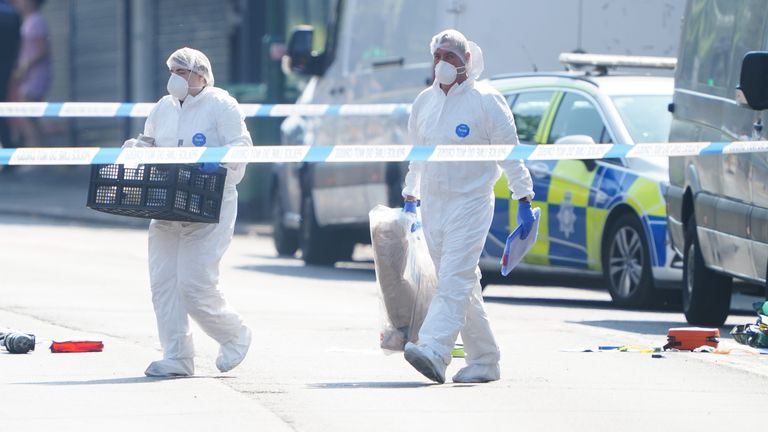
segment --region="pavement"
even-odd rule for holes
[[[130,299],[102,311],[87,307],[66,291],[85,277],[70,267],[63,273],[61,263],[41,264],[37,285],[8,283],[6,261],[0,258],[0,324],[37,334],[36,350],[26,355],[11,354],[0,347],[0,431],[208,431],[358,430],[362,424],[369,430],[383,430],[401,417],[416,420],[422,426],[434,419],[436,428],[501,430],[514,425],[523,430],[645,430],[661,423],[664,430],[745,429],[759,409],[768,370],[752,356],[723,356],[707,360],[686,352],[656,360],[645,354],[585,354],[533,348],[544,338],[554,347],[585,347],[601,341],[647,346],[649,338],[663,341],[667,327],[678,326],[681,315],[604,309],[607,294],[581,290],[579,299],[569,302],[559,289],[516,288],[516,298],[499,286],[488,301],[490,314],[496,314],[495,329],[506,356],[502,381],[483,387],[455,385],[430,386],[398,357],[382,356],[378,349],[367,349],[374,319],[368,311],[376,304],[372,274],[349,272],[342,281],[328,271],[251,255],[241,250],[243,261],[234,263],[240,270],[274,272],[270,284],[227,292],[259,323],[260,343],[252,349],[277,346],[282,356],[253,351],[246,360],[256,364],[248,375],[248,364],[223,375],[214,368],[215,343],[203,337],[195,339],[205,356],[196,365],[195,378],[161,379],[144,377],[143,368],[159,356],[151,311],[144,289],[131,292],[92,283],[77,294],[83,298],[99,295],[101,301],[123,295]],[[23,243],[51,245],[48,257],[60,250],[75,255],[89,244],[71,246],[78,238],[81,227],[108,226],[146,231],[147,221],[102,213],[86,208],[89,167],[29,167],[10,173],[0,171],[0,220],[35,225],[74,225],[65,236],[49,238],[45,226],[35,230],[38,239],[25,238]],[[97,338],[106,344],[102,353],[54,354],[49,349],[51,337],[71,340]],[[143,239],[130,231],[131,243],[117,256],[135,266],[142,258]],[[239,220],[236,231],[246,235],[268,233],[269,227]],[[9,224],[0,244],[7,259],[13,246],[21,243]],[[125,274],[120,278],[143,282],[147,275]],[[734,322],[753,322],[753,314],[734,316]],[[39,304],[34,310],[10,307],[23,302]],[[298,284],[286,274],[314,280],[312,284]],[[35,266],[17,259],[15,264],[33,273]],[[59,271],[61,286],[49,286]],[[366,307],[351,309],[338,299]],[[428,413],[422,412],[422,400],[430,400]],[[113,255],[102,258],[115,268]],[[259,301],[269,295],[269,304]]]
[[[36,350],[26,354],[11,354],[0,348],[0,431],[25,430],[90,431],[121,430],[168,431],[173,430],[196,431],[220,430],[225,431],[256,430],[270,431],[293,430],[285,422],[258,402],[228,385],[225,381],[232,375],[220,374],[213,368],[198,370],[198,376],[191,379],[162,379],[145,377],[136,367],[157,359],[158,353],[155,348],[98,333],[97,338],[105,343],[105,350],[100,353],[56,354],[49,351],[50,340],[37,340]],[[54,223],[100,225],[140,229],[147,228],[148,220],[106,214],[86,208],[90,166],[56,166],[52,167],[24,167],[11,171],[0,171],[0,216],[31,223]],[[5,308],[0,296],[0,323],[12,323],[15,329],[33,329],[38,335],[65,335],[68,340],[95,338],[63,322],[54,322]],[[268,229],[264,225],[240,223],[237,228],[240,233]]]

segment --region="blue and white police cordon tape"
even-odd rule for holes
[[[41,102],[19,103],[2,102],[0,106],[0,117],[27,117],[66,118],[70,117],[133,118],[147,117],[156,103],[109,103],[87,102],[67,102],[59,103]],[[248,104],[244,103],[239,105],[246,117],[284,117],[293,115],[310,116],[363,116],[408,114],[410,110],[410,104],[356,104],[334,105],[312,104]]]
[[[342,163],[347,162],[450,161],[498,161],[515,159],[532,160],[598,159],[609,158],[659,157],[752,153],[768,151],[768,141],[749,141],[745,142],[702,142],[638,144],[634,145],[616,144],[489,145],[438,145],[434,146],[380,145],[305,146],[299,145],[239,147],[170,147],[148,148],[102,148],[92,147],[0,149],[0,165],[42,165],[149,164],[213,162],[218,163],[314,162]]]
[[[0,165],[70,165],[158,163],[196,163],[205,162],[228,163],[293,162],[368,162],[425,160],[430,161],[480,161],[518,159],[527,160],[551,160],[686,156],[747,153],[768,151],[768,142],[762,141],[716,142],[660,143],[628,145],[622,144],[500,145],[448,145],[426,146],[387,145],[297,146],[270,146],[219,148],[185,147],[119,149],[89,147],[0,149]],[[34,103],[0,103],[0,117],[97,117],[108,118],[147,117],[155,103],[32,102]],[[407,114],[410,110],[410,104],[358,104],[336,105],[306,104],[239,104],[246,117],[325,116],[362,116]]]

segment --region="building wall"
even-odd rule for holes
[[[158,0],[156,4],[157,30],[157,56],[158,61],[157,74],[159,78],[156,88],[158,95],[165,94],[165,86],[168,76],[165,60],[178,48],[186,46],[203,51],[210,59],[217,85],[230,82],[231,56],[231,39],[238,23],[234,1],[185,0]]]
[[[140,0],[59,0],[45,3],[43,11],[49,23],[51,35],[50,42],[53,64],[53,80],[47,101],[116,102],[147,102],[156,100],[166,93],[165,86],[168,76],[165,60],[177,48],[188,46],[204,51],[211,60],[217,85],[229,83],[232,60],[231,40],[238,22],[235,7],[237,0],[214,2],[203,0],[167,0],[145,1],[140,15],[134,12]],[[49,145],[111,147],[120,145],[128,137],[137,134],[143,122],[124,119],[45,119],[43,123]],[[139,24],[143,30],[151,32],[150,42],[141,46],[151,51],[134,60],[137,56],[133,46],[132,29]],[[143,68],[152,76],[137,80],[132,74],[134,61],[152,61],[154,65]]]
[[[232,92],[237,97],[241,94],[252,102],[265,93],[263,88],[254,89],[249,85],[263,82],[264,33],[276,29],[267,25],[267,21],[279,19],[281,13],[268,13],[282,10],[283,1],[295,4],[298,0],[56,0],[46,2],[42,11],[49,23],[53,70],[53,80],[47,99],[51,102],[79,101],[84,102],[154,102],[164,95],[168,74],[165,61],[174,50],[186,46],[202,50],[211,60],[217,86],[227,87],[231,84],[247,84]],[[40,121],[47,146],[76,146],[117,147],[143,129],[144,119],[70,118],[47,118]],[[269,165],[255,164],[249,167],[245,180],[240,185],[241,217],[264,217],[266,211]],[[248,124],[256,142],[266,129],[276,129],[280,122],[272,121],[267,128],[251,119]],[[279,62],[273,61],[271,68],[279,67]]]

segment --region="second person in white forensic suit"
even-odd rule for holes
[[[220,344],[216,367],[224,373],[239,365],[248,351],[251,341],[251,331],[226,301],[218,288],[220,260],[232,241],[237,211],[238,196],[236,186],[244,176],[245,164],[225,164],[227,173],[218,223],[199,223],[152,220],[149,229],[149,267],[152,297],[163,354],[163,359],[151,363],[144,373],[148,376],[189,376],[194,374],[194,347],[187,317],[194,319],[205,332]],[[158,147],[196,146],[252,146],[251,138],[236,100],[225,91],[214,86],[214,78],[210,62],[202,52],[189,48],[183,48],[174,52],[167,60],[170,76],[167,87],[169,94],[158,101],[146,120],[143,135],[153,138]],[[140,140],[128,140],[124,147],[143,145]]]
[[[418,344],[408,343],[405,348],[405,359],[427,378],[440,383],[445,382],[445,371],[451,359],[451,352],[460,332],[465,348],[467,365],[453,377],[453,382],[486,382],[500,379],[500,353],[484,309],[480,283],[479,258],[492,221],[494,206],[493,186],[502,173],[499,164],[506,174],[513,199],[518,200],[520,219],[525,236],[529,232],[534,220],[530,207],[534,194],[529,171],[520,159],[500,162],[439,162],[411,161],[402,194],[407,202],[420,200],[423,226],[430,253],[438,274],[438,287],[419,333]],[[409,122],[409,133],[412,145],[518,144],[518,140],[513,117],[504,97],[487,84],[474,81],[483,70],[482,51],[457,30],[446,30],[436,35],[430,45],[436,77],[433,85],[419,94],[413,104]]]

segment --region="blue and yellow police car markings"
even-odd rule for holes
[[[666,254],[665,240],[666,232],[665,207],[664,201],[657,183],[647,178],[641,177],[623,167],[602,165],[598,167],[595,185],[596,195],[590,199],[591,205],[609,210],[622,203],[628,204],[639,217],[644,228],[646,237],[649,241],[651,266],[664,266]],[[604,200],[600,193],[610,196],[609,200]]]
[[[640,217],[650,249],[651,266],[665,266],[667,252],[665,242],[666,230],[665,207],[661,189],[655,181],[637,175],[623,167],[599,165],[592,176],[589,172],[580,172],[578,165],[569,170],[566,166],[556,166],[558,161],[536,161],[536,163],[547,162],[533,175],[536,194],[533,206],[541,209],[538,241],[523,261],[528,264],[543,266],[557,266],[575,268],[584,268],[595,271],[601,271],[602,237],[605,233],[608,215],[617,205],[626,204]],[[517,206],[512,203],[505,176],[495,185],[496,209],[485,251],[486,255],[500,257],[505,239],[509,232],[517,226]],[[589,188],[576,193],[576,184],[591,184]],[[551,172],[568,173],[553,179]]]
[[[648,178],[638,178],[627,190],[628,195],[632,196],[638,207],[638,211],[645,215],[665,218],[666,214],[666,207],[662,193],[658,183]]]
[[[557,163],[552,172],[548,194],[549,219],[548,223],[549,233],[548,237],[550,262],[555,265],[586,268],[588,263],[587,238],[587,208],[590,195],[590,189],[595,177],[595,171],[589,171],[581,160],[564,160]]]
[[[610,211],[625,201],[625,187],[637,177],[626,171],[613,166],[600,164],[596,167],[595,176],[591,185],[588,209],[588,223],[587,227],[588,233],[587,245],[588,255],[588,268],[595,270],[602,270],[602,260],[601,262],[603,237],[606,231],[606,224]]]
[[[665,266],[667,253],[666,240],[667,227],[666,218],[660,218],[657,216],[648,216],[647,225],[650,229],[651,233],[649,237],[651,246],[651,262],[652,266],[657,266],[661,267]]]
[[[548,248],[549,228],[549,210],[548,205],[540,203],[536,203],[531,206],[540,208],[540,218],[537,242],[533,246],[524,260],[526,263],[538,265],[550,265]],[[515,221],[516,219],[516,209],[515,211]]]
[[[549,238],[551,230],[549,225],[551,219],[549,205],[549,193],[552,177],[551,175],[559,161],[528,161],[526,164],[531,173],[535,195],[534,201],[531,206],[540,208],[540,218],[538,236],[537,242],[533,246],[523,261],[529,264],[547,266],[551,264],[550,259],[551,255]],[[517,206],[511,206],[509,214],[509,218],[510,226],[514,227],[517,226]]]
[[[549,204],[549,211],[552,216],[547,225],[549,229],[549,260],[551,264],[570,267],[587,267],[587,250],[586,207],[576,207],[570,200],[569,194],[566,194],[564,201],[559,204]]]
[[[602,237],[606,228],[606,221],[611,210],[622,203],[630,206],[641,219],[650,248],[652,266],[664,266],[666,254],[665,240],[666,228],[664,201],[657,183],[634,173],[621,166],[600,165],[593,171],[587,171],[582,161],[536,161],[529,162],[536,195],[533,206],[541,208],[539,239],[523,262],[535,265],[552,265],[590,269],[596,271],[601,269]],[[486,243],[486,254],[500,257],[506,235],[517,225],[517,207],[509,202],[511,198],[506,179],[503,175],[495,186],[496,208],[489,238],[494,237]],[[538,164],[534,169],[532,163]]]
[[[538,265],[550,265],[549,235],[551,231],[549,228],[550,219],[549,204],[549,191],[552,177],[551,175],[558,161],[528,161],[526,164],[530,171],[533,181],[535,196],[532,207],[540,207],[540,218],[538,238],[531,250],[524,260],[526,263]],[[510,221],[516,221],[517,213],[517,209],[515,205],[514,212],[510,214]]]
[[[587,209],[587,262],[587,268],[591,270],[600,271],[602,268],[601,255],[602,257],[602,239],[609,212],[608,209],[597,208],[589,206]]]
[[[614,169],[613,172],[621,175],[623,194],[622,201],[631,207],[640,218],[649,247],[651,266],[664,266],[666,254],[665,238],[666,234],[666,226],[664,201],[657,183],[651,180],[623,170]]]
[[[494,216],[483,251],[485,256],[501,257],[506,237],[517,225],[517,203],[511,203],[511,197],[506,176],[502,175],[494,186],[495,202]],[[547,203],[538,201],[538,191],[533,206],[540,207],[540,222],[537,241],[527,255],[524,262],[537,265],[549,265],[548,254],[548,244],[546,240],[549,231],[547,227],[548,216]]]
[[[595,182],[593,184],[593,188],[596,192],[590,199],[590,206],[605,209],[612,209],[621,202],[625,202],[625,198],[628,190],[639,177],[635,174],[618,167],[612,167],[601,165],[596,168]]]
[[[528,161],[526,165],[530,171],[534,186],[535,200],[537,202],[549,202],[549,191],[551,180],[551,173],[553,172],[558,161]]]
[[[649,242],[651,261],[652,266],[664,266],[666,263],[666,256],[667,252],[666,243],[667,224],[666,221],[666,209],[664,200],[661,189],[658,183],[650,179],[644,178],[640,178],[633,183],[627,191],[627,195],[631,197],[630,205],[633,205],[640,216]]]

